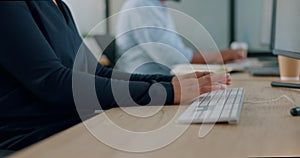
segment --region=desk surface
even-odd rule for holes
[[[216,124],[213,128],[204,138],[198,138],[198,131],[202,124],[192,124],[185,132],[185,133],[172,143],[163,148],[145,153],[130,153],[114,149],[102,143],[93,136],[82,123],[60,133],[15,154],[11,157],[31,158],[36,157],[108,157],[112,158],[119,157],[144,157],[148,158],[157,157],[174,157],[178,158],[187,157],[220,157],[275,156],[300,156],[300,117],[292,117],[289,113],[290,108],[294,106],[286,100],[282,99],[276,102],[255,104],[249,102],[258,101],[263,101],[276,98],[282,95],[287,95],[300,104],[300,90],[280,88],[272,88],[269,81],[275,78],[263,78],[252,80],[246,79],[246,74],[237,74],[232,76],[234,80],[232,87],[245,87],[245,97],[239,125]],[[158,128],[169,122],[176,112],[178,106],[166,106],[152,117],[146,118],[135,118],[128,115],[118,108],[112,109],[104,113],[114,122],[125,129],[142,132]],[[101,114],[85,122],[92,130],[96,133],[107,127],[108,121],[103,114]],[[131,145],[134,143],[141,145],[144,143],[133,139],[129,141],[124,138],[123,145]],[[141,110],[146,110],[152,107],[140,107]],[[113,131],[107,133],[107,135],[114,135]],[[153,139],[154,142],[160,141],[160,138]]]
[[[279,77],[269,76],[254,76],[248,73],[238,73],[240,72],[231,74],[232,76],[233,81],[259,81],[257,82],[262,81],[280,81],[280,78]]]

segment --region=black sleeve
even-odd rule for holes
[[[97,67],[97,69],[96,74],[103,77],[107,77],[109,78],[113,77],[114,79],[127,80],[130,78],[131,81],[139,81],[152,82],[153,80],[157,82],[171,82],[171,81],[174,76],[168,75],[148,75],[136,74],[132,74],[121,72],[117,70],[114,70],[110,68],[103,67],[103,66],[99,64]]]
[[[84,72],[76,71],[72,71],[72,68],[65,67],[60,61],[47,41],[39,29],[25,4],[23,5],[15,5],[13,3],[1,2],[0,18],[3,22],[0,26],[0,45],[0,64],[5,69],[13,76],[34,95],[54,106],[70,105],[74,105],[74,101],[72,87],[72,75],[77,75],[80,79],[80,83],[84,85],[87,84],[94,79],[95,81],[97,96],[103,109],[107,109],[116,106],[117,104],[112,91],[111,84],[121,88],[126,87],[126,81],[116,80],[112,80],[101,75],[102,74],[109,74],[104,69],[100,71],[100,76],[95,76]],[[162,90],[153,86],[156,82],[151,82],[133,81],[129,83],[132,98],[139,104],[147,104],[150,99],[148,92],[150,87],[154,87],[154,92]],[[162,82],[159,84],[163,85],[167,93],[165,104],[173,104],[173,89],[171,83]],[[127,98],[121,98],[119,99],[123,101],[123,105],[127,107]],[[94,108],[98,108],[92,105],[88,105]]]

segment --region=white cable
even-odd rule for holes
[[[266,101],[247,101],[249,100],[244,101],[244,103],[248,103],[255,104],[265,103],[276,102],[282,99],[286,99],[290,102],[296,106],[300,105],[298,104],[292,99],[286,95],[283,95],[277,98]]]

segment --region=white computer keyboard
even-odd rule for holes
[[[244,94],[244,88],[227,88],[229,89],[215,91],[208,93],[202,95],[195,101],[178,117],[177,122],[182,123],[208,123],[227,122],[230,124],[236,124],[239,122],[240,114],[243,102]]]

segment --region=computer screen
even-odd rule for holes
[[[274,12],[273,9],[274,0],[234,0],[235,5],[234,10],[235,14],[234,35],[234,40],[238,41],[242,41],[248,43],[249,47],[249,52],[256,53],[267,53],[271,54],[273,47],[272,47],[274,42],[272,38],[273,23],[275,19],[273,15]]]
[[[274,53],[277,54],[285,54],[285,55],[300,59],[300,0],[277,0],[276,16],[275,37],[275,49]]]

